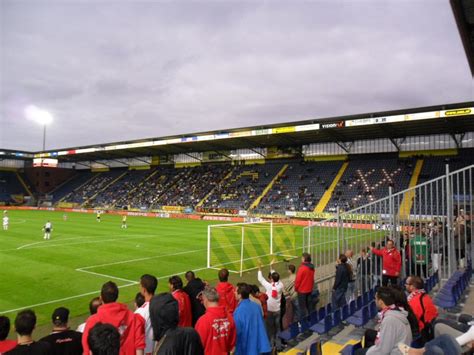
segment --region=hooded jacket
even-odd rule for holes
[[[398,343],[411,344],[412,340],[412,335],[410,325],[407,318],[408,311],[395,309],[386,311],[382,320],[375,345],[369,348],[366,354],[371,355],[402,355],[398,348]]]
[[[232,314],[235,310],[237,306],[237,301],[235,297],[235,289],[233,285],[228,282],[219,282],[216,287],[216,289],[219,295],[219,306],[224,306],[227,312]]]
[[[399,275],[401,268],[401,256],[399,252],[396,248],[389,250],[387,248],[381,249],[383,250],[375,249],[372,250],[373,254],[383,257],[382,264],[382,274],[387,276],[396,277]]]
[[[298,293],[302,293],[306,294],[312,292],[314,287],[314,279],[315,269],[313,264],[309,262],[303,262],[298,269],[296,276],[295,283],[295,291]]]
[[[159,349],[154,351],[156,355],[203,355],[204,353],[200,338],[197,332],[192,328],[178,328],[179,316],[178,303],[172,295],[168,293],[162,293],[152,298],[150,302],[150,318],[155,339],[158,343]]]
[[[225,311],[223,306],[209,307],[205,314],[197,321],[195,328],[199,334],[205,350],[206,355],[226,355],[234,348],[236,340],[236,330],[234,321],[231,315]]]
[[[101,305],[98,309],[97,313],[89,317],[86,324],[82,338],[83,351],[84,355],[89,355],[89,347],[87,339],[91,328],[98,323],[108,323],[117,328],[120,334],[120,355],[135,355],[137,349],[145,349],[145,321],[143,317],[130,311],[125,304],[114,302]]]

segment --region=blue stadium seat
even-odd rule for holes
[[[342,321],[341,316],[341,309],[338,309],[333,312],[333,324],[332,324],[334,327],[339,325],[341,322]]]
[[[349,311],[350,315],[353,315],[356,311],[357,309],[356,302],[357,301],[353,300],[349,303]]]
[[[299,333],[299,327],[298,322],[293,322],[295,323],[290,324],[289,328],[285,330],[278,333],[278,337],[286,341],[296,338]]]
[[[309,320],[310,326],[311,326],[315,324],[319,321],[320,318],[319,317],[318,311],[313,311],[309,316]]]
[[[350,315],[349,305],[347,304],[342,307],[342,320],[343,320],[347,319]]]
[[[326,309],[324,306],[320,308],[318,312],[318,321],[319,321],[323,320],[327,313],[326,314]]]
[[[377,302],[373,301],[369,303],[369,318],[375,318],[373,317],[377,316],[378,311],[377,310],[376,303]]]
[[[362,346],[361,342],[359,342],[355,344],[350,344],[345,346],[341,351],[340,354],[343,355],[354,355],[356,350],[362,348]]]
[[[369,319],[369,308],[368,306],[364,306],[360,311],[358,311],[352,316],[347,319],[347,322],[357,327],[361,327],[367,323]]]
[[[357,311],[361,309],[363,306],[363,300],[362,296],[358,296],[356,300],[356,304],[357,308],[356,306]]]
[[[323,320],[322,320],[311,327],[310,326],[310,330],[316,333],[321,334],[327,333],[332,327],[333,322],[332,321],[332,316],[330,315],[326,315]]]

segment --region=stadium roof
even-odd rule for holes
[[[470,0],[451,0],[451,5],[465,51],[472,75],[474,78],[474,1]]]
[[[48,157],[57,158],[63,162],[68,162],[153,156],[208,151],[222,152],[240,148],[279,147],[295,147],[313,143],[330,142],[345,142],[368,139],[385,138],[393,139],[419,135],[434,134],[458,134],[474,130],[474,101],[468,102],[410,109],[316,119],[278,124],[248,127],[223,131],[214,131],[138,140],[69,148],[57,151],[39,152],[22,152],[7,150],[0,151],[0,157],[9,158],[25,159],[35,157]]]

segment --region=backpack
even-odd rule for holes
[[[427,343],[429,341],[434,339],[434,325],[430,322],[425,322],[424,316],[425,312],[425,310],[423,302],[423,298],[426,294],[427,293],[423,293],[420,298],[420,302],[422,309],[423,312],[420,319],[424,326],[420,333],[423,344]]]

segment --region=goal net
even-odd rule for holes
[[[302,247],[301,234],[295,232],[294,227],[290,225],[283,225],[275,224],[270,221],[238,223],[212,225],[208,226],[208,240],[207,267],[217,269],[226,268],[231,272],[240,273],[257,268],[259,261],[263,264],[269,264],[272,259],[276,258],[280,261],[283,259],[291,259],[301,254]]]

